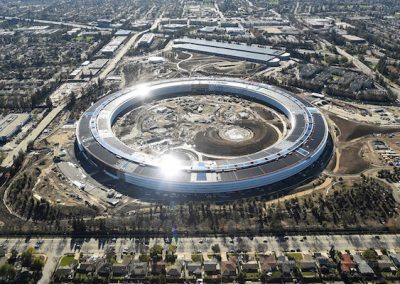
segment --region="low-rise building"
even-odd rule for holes
[[[8,141],[19,132],[24,125],[29,121],[31,117],[30,114],[24,113],[12,113],[10,114],[9,114],[1,120],[0,121],[0,142],[6,142]]]
[[[351,258],[352,257],[348,254],[344,254],[342,255],[342,259],[340,262],[340,267],[342,272],[345,273],[350,273],[355,271],[356,269],[356,265]]]
[[[148,272],[148,264],[145,262],[132,262],[130,265],[130,272],[131,278],[141,278],[146,276]]]
[[[202,269],[201,264],[200,262],[189,262],[186,264],[186,268],[189,276],[196,276],[201,277],[202,273]]]
[[[221,273],[222,277],[230,278],[231,277],[236,277],[237,273],[237,267],[235,262],[231,261],[222,261],[221,264]]]
[[[147,33],[143,35],[138,42],[137,45],[140,48],[148,48],[153,43],[155,36],[153,33]]]
[[[259,258],[260,265],[262,273],[263,272],[272,272],[277,270],[277,262],[274,255],[270,254],[272,255],[260,255]]]
[[[353,256],[353,260],[357,265],[358,270],[361,275],[365,277],[370,279],[370,278],[374,277],[374,272],[372,268],[369,265],[360,255],[356,254],[354,255]]]
[[[259,270],[259,265],[257,261],[255,260],[251,260],[253,261],[250,261],[243,263],[241,267],[242,271],[246,272],[247,273],[257,273]]]

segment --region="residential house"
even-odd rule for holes
[[[180,263],[178,262],[177,261],[174,265],[166,267],[166,276],[170,278],[181,278],[182,274],[182,267]]]
[[[256,260],[252,260],[245,263],[242,263],[241,267],[242,271],[246,272],[247,273],[257,273],[259,270],[259,265],[257,261]]]
[[[138,278],[142,278],[146,276],[148,272],[148,264],[145,262],[132,262],[130,265],[130,272],[131,278],[135,278],[134,277]]]
[[[270,272],[277,271],[277,262],[274,255],[270,254],[272,255],[260,255],[259,257],[259,261],[262,273],[263,272]]]
[[[353,262],[357,264],[357,267],[360,274],[365,277],[369,279],[374,277],[374,272],[372,268],[369,265],[360,255],[356,254],[354,255],[353,256]]]
[[[389,254],[389,256],[390,258],[397,268],[400,268],[400,255],[398,254]]]
[[[203,265],[204,273],[208,275],[214,275],[219,273],[220,268],[218,262],[214,260],[210,260],[212,261],[204,261]]]
[[[397,270],[394,264],[389,257],[390,256],[384,255],[382,255],[380,259],[377,262],[379,270],[385,272],[390,272],[395,273]]]
[[[356,271],[356,265],[353,261],[350,255],[348,254],[343,254],[340,263],[340,267],[342,272],[345,273],[351,273]]]
[[[221,273],[222,277],[230,278],[231,277],[236,277],[237,273],[237,267],[236,263],[230,260],[228,261],[222,261],[221,264]]]
[[[76,270],[77,273],[84,274],[94,273],[96,270],[96,262],[92,261],[87,261],[83,262],[80,262],[77,267]]]
[[[115,263],[112,266],[112,273],[113,277],[125,277],[128,273],[128,266],[123,264]]]
[[[98,268],[97,273],[98,275],[104,277],[108,277],[111,273],[112,269],[112,265],[108,263],[104,263]]]
[[[335,262],[333,262],[333,260],[327,257],[321,256],[320,256],[316,258],[316,263],[320,273],[323,275],[329,275],[336,274],[337,272],[337,266]]]
[[[202,275],[202,270],[201,263],[199,262],[188,262],[186,265],[187,273],[188,271],[188,276],[192,276],[201,277]]]
[[[294,260],[289,260],[287,256],[286,255],[282,255],[277,257],[277,263],[283,275],[283,276],[290,277],[293,271],[296,266],[296,264]]]
[[[71,267],[65,266],[67,267],[61,267],[57,268],[55,272],[54,273],[53,277],[59,281],[65,280],[68,279],[73,279],[74,275],[74,271]]]
[[[163,273],[161,272],[165,271],[165,263],[162,261],[157,262],[153,263],[151,272],[153,275],[157,275]]]
[[[303,258],[298,264],[299,270],[302,272],[315,272],[317,271],[316,264],[314,259],[311,255],[307,254],[306,253],[303,257]]]

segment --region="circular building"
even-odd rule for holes
[[[320,112],[308,102],[274,86],[229,78],[181,78],[138,85],[115,93],[105,97],[94,104],[82,115],[76,130],[76,144],[83,161],[103,170],[111,178],[121,180],[139,187],[164,191],[190,193],[217,193],[238,191],[261,187],[283,181],[307,169],[316,162],[324,151],[328,140],[328,129],[326,121]]]

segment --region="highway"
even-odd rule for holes
[[[52,21],[36,19],[23,18],[17,17],[12,17],[0,16],[0,18],[3,18],[8,20],[11,19],[16,19],[22,21],[32,21],[36,23],[52,25],[68,26],[74,28],[90,29],[95,30],[113,30],[110,28],[100,28],[95,26],[85,25],[76,23],[57,21]]]

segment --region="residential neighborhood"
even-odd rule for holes
[[[155,244],[145,253],[135,253],[124,249],[121,254],[117,254],[112,246],[107,249],[103,255],[79,252],[66,254],[60,257],[56,268],[52,276],[53,283],[132,283],[229,283],[233,282],[240,283],[280,283],[284,282],[311,283],[326,281],[342,281],[346,283],[378,281],[391,281],[400,279],[400,253],[396,251],[388,251],[384,249],[370,249],[362,251],[338,251],[333,248],[329,251],[315,252],[290,251],[281,253],[272,251],[249,253],[243,251],[221,252],[218,245],[212,246],[212,253],[199,252],[183,253],[176,253],[176,245],[170,244],[163,246]]]

